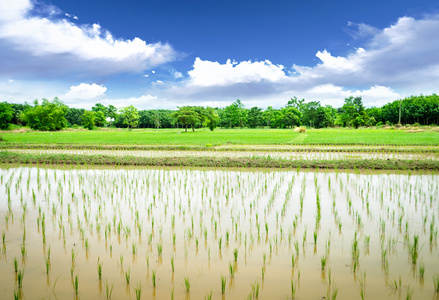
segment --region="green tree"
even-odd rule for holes
[[[128,128],[133,128],[138,126],[139,120],[139,114],[137,108],[136,108],[132,105],[125,107],[120,109],[120,115],[123,120],[123,124],[128,126]]]
[[[69,125],[71,126],[76,124],[77,125],[81,125],[81,118],[85,111],[84,109],[72,108],[68,108],[67,112],[65,116],[66,119]]]
[[[112,122],[117,119],[117,108],[115,106],[111,105],[109,105],[107,109],[107,117],[110,118],[110,126],[112,126]]]
[[[88,129],[91,130],[94,128],[95,124],[95,119],[96,113],[93,111],[84,111],[84,112],[81,117],[83,127]]]
[[[67,126],[67,121],[65,117],[68,107],[61,101],[56,97],[55,97],[51,103],[48,99],[43,99],[41,105],[39,104],[38,100],[33,101],[35,106],[23,112],[20,117],[22,121],[26,123],[30,127],[37,130],[50,131],[59,130]]]
[[[216,128],[219,122],[219,117],[214,108],[210,107],[206,107],[203,112],[204,118],[203,125],[206,126],[212,131]]]
[[[0,129],[7,129],[9,124],[12,120],[14,116],[15,111],[12,107],[11,105],[6,102],[1,102],[0,105]]]
[[[189,106],[186,106],[182,107],[177,107],[180,109],[171,114],[174,119],[185,127],[185,132],[187,132],[187,129],[190,124],[194,133],[194,127],[196,123],[201,121],[200,114],[195,111],[194,107]]]
[[[300,126],[301,124],[301,119],[302,115],[300,111],[295,107],[289,106],[291,107],[286,107],[281,110],[282,118],[282,123],[281,127],[287,127]]]
[[[368,118],[364,107],[362,101],[362,97],[354,97],[352,96],[345,99],[345,103],[341,109],[342,115],[341,113],[340,120],[344,127],[348,125],[357,128],[364,125]]]
[[[275,110],[271,107],[273,106],[268,106],[266,110],[263,111],[263,119],[266,123],[269,128],[273,127],[272,126],[271,122],[272,118],[273,114],[274,116],[274,112]]]
[[[103,112],[104,116],[104,120],[107,116],[108,118],[108,108],[104,106],[104,105],[100,103],[96,103],[92,108],[92,111],[95,112],[99,112],[99,111]]]
[[[251,128],[255,128],[263,125],[263,118],[262,109],[258,107],[254,106],[256,107],[252,107],[248,112],[247,117],[247,126]]]
[[[95,125],[99,127],[101,127],[105,126],[107,122],[106,119],[105,114],[102,110],[98,110],[100,111],[95,112]]]
[[[33,107],[26,102],[24,104],[20,104],[12,103],[10,105],[14,110],[15,112],[13,117],[11,121],[12,124],[21,125],[22,125],[21,114],[28,109],[29,109]]]

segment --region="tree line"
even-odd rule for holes
[[[14,129],[20,126],[27,126],[33,129],[47,131],[52,131],[70,127],[75,128],[81,126],[88,129],[99,127],[134,128],[182,128],[194,130],[203,127],[213,130],[217,127],[226,128],[259,128],[263,127],[274,128],[292,128],[298,126],[307,126],[317,128],[334,127],[334,126],[358,128],[362,126],[373,126],[387,124],[409,124],[430,125],[439,124],[439,95],[434,94],[426,96],[413,96],[391,102],[381,107],[365,108],[361,97],[349,97],[345,99],[342,107],[336,108],[329,105],[323,105],[318,101],[311,101],[307,102],[303,99],[291,98],[284,107],[274,108],[270,106],[265,109],[258,107],[246,108],[240,99],[223,108],[218,108],[195,106],[183,106],[175,110],[158,109],[154,110],[139,110],[132,105],[118,109],[112,105],[106,106],[100,103],[95,104],[91,110],[69,107],[56,97],[51,101],[47,99],[35,100],[32,105],[27,103],[21,104],[0,102],[0,129]]]

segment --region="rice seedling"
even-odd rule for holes
[[[392,280],[386,280],[386,285],[391,288],[391,289],[396,290],[400,289],[402,286],[402,280],[400,275],[398,282],[396,279]]]
[[[74,285],[74,291],[77,296],[79,292],[78,290],[79,286],[79,282],[77,274],[75,277],[73,287]]]
[[[170,256],[172,257],[170,259],[172,272],[174,272],[174,256]]]
[[[183,285],[187,293],[191,292],[190,291],[190,281],[189,277],[185,277],[184,279],[184,283]]]
[[[129,268],[127,272],[125,272],[125,276],[126,284],[129,285],[130,281],[130,270]]]
[[[18,271],[18,259],[16,258],[13,259],[14,272],[17,273]]]
[[[114,286],[114,282],[111,286],[108,284],[108,279],[105,284],[106,298],[108,299],[106,300],[111,299]]]
[[[439,292],[439,275],[435,275],[433,278],[434,291],[438,294]]]
[[[19,300],[21,298],[21,294],[20,290],[14,290],[14,295],[13,293],[14,300]]]
[[[204,299],[207,300],[212,300],[212,291],[211,289],[210,293],[206,293],[206,295]]]
[[[46,267],[46,274],[49,275],[50,265],[50,259],[48,258],[47,257],[45,261]]]
[[[259,293],[260,285],[258,281],[257,281],[253,284],[251,284],[252,291],[252,295],[257,299],[259,298]]]
[[[142,286],[140,283],[140,281],[135,288],[134,288],[136,296],[136,299],[139,300],[140,300],[141,296]]]
[[[237,262],[238,254],[238,250],[239,249],[235,248],[233,253],[234,255],[234,261]]]
[[[156,285],[156,270],[152,270],[152,280],[153,286],[155,289]]]
[[[132,246],[132,253],[134,256],[137,252],[137,246],[133,241]]]
[[[326,256],[322,256],[321,259],[321,270],[325,270],[326,265],[327,261],[327,257]]]
[[[24,268],[23,270],[19,270],[17,276],[18,285],[18,289],[21,290],[23,285],[24,272]]]
[[[422,261],[419,266],[419,276],[422,280],[424,277],[425,269],[425,265]]]
[[[369,236],[365,236],[364,239],[364,245],[366,248],[369,247],[370,241],[370,234]]]
[[[227,279],[223,276],[221,276],[221,288],[222,294],[225,294],[226,280]]]
[[[157,246],[158,256],[161,257],[162,256],[162,252],[163,248],[162,250],[162,244],[158,243]]]
[[[100,258],[98,257],[97,263],[98,279],[101,280],[102,278],[102,262],[100,262]]]
[[[233,263],[229,263],[229,270],[231,278],[232,278],[234,277],[235,269],[233,265],[231,264]]]
[[[85,241],[85,248],[86,252],[89,252],[90,248],[90,244],[88,240],[88,238],[86,238]]]
[[[26,256],[26,247],[24,243],[22,244],[21,244],[20,248],[23,260]]]
[[[295,298],[296,290],[297,289],[295,285],[293,280],[291,280],[291,294],[293,299]]]

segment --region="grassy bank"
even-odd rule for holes
[[[425,160],[357,159],[329,160],[286,160],[261,157],[243,158],[203,157],[136,157],[128,156],[122,157],[114,156],[92,155],[45,154],[24,154],[2,151],[0,154],[0,162],[5,163],[42,164],[65,165],[73,164],[86,165],[112,165],[139,166],[206,167],[218,167],[237,168],[241,167],[252,168],[277,168],[284,169],[307,168],[336,169],[364,169],[387,170],[439,170],[439,161]]]
[[[212,132],[207,130],[198,130],[194,132],[185,132],[181,130],[134,130],[130,131],[124,130],[40,132],[35,131],[23,132],[5,132],[1,134],[5,143],[26,144],[66,144],[89,145],[170,145],[178,146],[185,145],[190,146],[243,145],[362,145],[423,145],[435,146],[439,145],[439,132],[429,130],[412,132],[405,130],[377,129],[373,128],[356,130],[345,128],[338,129],[314,129],[308,130],[304,133],[297,133],[292,130],[286,129],[218,129]]]

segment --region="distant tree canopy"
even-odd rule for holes
[[[154,110],[138,110],[132,105],[118,109],[112,105],[106,106],[98,102],[89,110],[68,107],[56,97],[53,101],[42,99],[41,104],[35,99],[33,106],[28,104],[15,104],[4,102],[0,102],[0,129],[6,129],[13,125],[25,125],[38,130],[58,130],[68,126],[79,125],[91,129],[95,127],[114,126],[121,128],[179,128],[181,127],[194,129],[204,127],[213,130],[217,127],[226,128],[255,128],[259,127],[278,128],[290,128],[302,125],[317,128],[337,126],[357,128],[361,126],[371,126],[383,124],[397,124],[401,118],[401,124],[417,124],[424,125],[439,124],[439,95],[434,94],[426,96],[413,96],[391,102],[381,107],[375,107],[365,108],[361,97],[349,97],[345,99],[342,107],[337,108],[327,105],[323,107],[319,101],[311,101],[307,102],[303,99],[291,98],[284,107],[276,108],[269,106],[265,109],[257,107],[246,108],[242,101],[238,99],[224,108],[218,108],[195,106],[183,106],[175,110],[158,109]]]
[[[132,128],[138,127],[139,121],[139,116],[138,109],[131,105],[130,106],[124,107],[119,109],[119,120],[121,120],[123,125],[126,125],[129,129]]]
[[[76,124],[77,125],[81,125],[82,115],[83,115],[85,111],[84,109],[72,108],[68,108],[67,112],[65,116],[66,119],[69,125],[71,126]]]
[[[86,111],[82,114],[81,119],[81,123],[83,127],[88,129],[91,130],[94,128],[96,119],[96,113],[93,111]]]
[[[34,129],[45,131],[50,131],[59,130],[67,126],[67,121],[65,117],[68,107],[56,97],[52,101],[46,100],[48,99],[43,99],[41,104],[39,104],[38,100],[34,100],[34,106],[26,110],[21,114],[20,119],[28,126]]]
[[[0,129],[7,129],[9,125],[9,124],[13,118],[15,113],[15,111],[12,107],[12,105],[11,105],[6,102],[1,102],[0,105]]]

